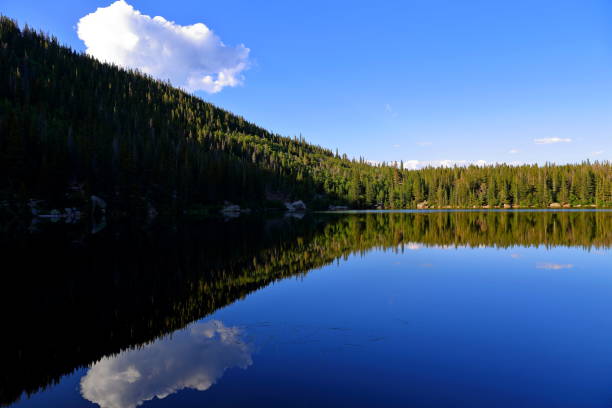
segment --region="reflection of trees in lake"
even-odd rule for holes
[[[134,408],[146,401],[156,398],[163,399],[169,395],[186,388],[204,391],[211,387],[223,374],[226,369],[233,367],[247,368],[252,362],[249,346],[241,340],[241,331],[235,327],[226,327],[220,321],[197,322],[176,332],[171,337],[164,337],[141,348],[123,351],[117,355],[106,357],[92,365],[85,376],[81,380],[81,393],[84,398],[104,408]]]
[[[146,230],[124,226],[110,226],[98,235],[86,235],[75,226],[43,228],[40,233],[0,237],[0,251],[5,264],[19,266],[0,276],[0,308],[6,344],[0,351],[4,369],[0,371],[0,402],[8,403],[17,399],[22,392],[34,393],[44,386],[58,381],[61,376],[110,354],[147,342],[178,329],[264,286],[270,282],[309,269],[295,263],[288,255],[309,240],[321,223],[286,219],[265,221],[251,218],[227,222],[212,220],[157,227]],[[40,341],[40,332],[45,333],[45,341]]]
[[[575,211],[498,211],[473,212],[458,211],[448,212],[372,213],[347,216],[327,225],[326,234],[335,245],[350,246],[352,250],[368,250],[374,247],[389,247],[405,245],[412,243],[441,246],[451,245],[464,246],[494,246],[503,248],[513,246],[577,246],[587,248],[610,247],[612,243],[612,212]]]
[[[517,245],[578,246],[585,248],[611,247],[612,243],[612,212],[419,212],[413,213],[332,215],[291,219],[261,220],[254,218],[238,219],[227,222],[212,220],[142,230],[111,226],[93,237],[71,229],[79,226],[44,229],[39,233],[0,238],[1,255],[6,265],[19,265],[0,276],[0,311],[7,344],[0,352],[3,369],[0,373],[0,402],[14,401],[24,391],[31,393],[58,380],[60,376],[104,357],[150,341],[178,329],[278,279],[299,275],[355,252],[365,252],[374,248],[408,249],[415,245],[508,247]],[[45,332],[45,342],[40,341],[40,332]]]

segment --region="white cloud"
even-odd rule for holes
[[[205,25],[201,23],[186,26],[182,26],[158,16],[152,18],[141,13],[123,0],[119,0],[104,8],[99,8],[94,12],[83,17],[78,21],[77,32],[80,39],[84,41],[88,54],[102,61],[113,63],[123,67],[137,69],[161,80],[169,80],[175,85],[190,91],[202,90],[211,93],[218,92],[227,86],[233,87],[243,83],[242,73],[248,66],[249,49],[242,45],[235,47],[228,47]]]
[[[241,331],[235,327],[226,327],[220,321],[198,322],[183,330],[176,332],[170,337],[163,338],[141,348],[125,351],[117,355],[104,358],[92,366],[81,380],[81,393],[84,398],[105,408],[134,408],[154,398],[162,399],[185,388],[189,388],[204,391],[211,387],[223,374],[226,369],[235,366],[245,369],[252,364],[250,347],[241,340]]]
[[[418,160],[406,160],[408,161],[404,161],[404,168],[414,170],[418,169],[421,162]]]
[[[549,138],[546,138],[534,139],[534,143],[539,144],[544,144],[563,143],[568,143],[572,141],[572,139],[570,138],[566,138],[553,137]]]
[[[569,269],[573,268],[573,264],[564,264],[544,263],[538,263],[536,266],[537,269],[558,270],[565,269]]]
[[[408,160],[403,160],[403,168],[409,170],[415,170],[427,167],[446,167],[463,166],[463,167],[472,165],[479,166],[487,166],[493,163],[485,160],[454,160],[448,159],[424,161],[413,159]],[[373,160],[365,160],[366,163],[375,166],[380,166],[384,164],[390,166],[401,167],[402,161],[385,161],[385,162]]]
[[[518,149],[512,149],[507,153],[512,154],[516,154],[520,152]]]
[[[412,159],[404,161],[404,168],[413,170],[420,169],[427,167],[442,167],[465,166],[473,165],[480,166],[484,166],[490,163],[485,160],[478,160],[474,161],[462,160],[454,160],[448,159],[440,160],[424,161]]]
[[[591,152],[591,155],[596,156],[601,155],[605,152],[602,150],[598,151]]]
[[[520,166],[525,164],[525,162],[523,161],[514,160],[514,161],[509,162],[506,164],[513,166]]]

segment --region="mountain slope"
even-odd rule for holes
[[[396,165],[371,166],[362,159],[350,160],[321,147],[274,134],[167,84],[137,72],[125,70],[99,61],[61,46],[56,39],[26,28],[21,30],[13,20],[0,16],[0,203],[44,199],[57,205],[77,205],[93,194],[106,198],[111,207],[133,211],[151,205],[173,212],[205,205],[217,205],[226,200],[254,206],[264,206],[266,197],[306,200],[312,206],[323,208],[330,203],[343,203],[359,208],[412,208],[425,201],[431,206],[547,206],[554,201],[574,205],[612,206],[612,165],[608,162],[558,166],[506,166],[439,168],[410,171]]]

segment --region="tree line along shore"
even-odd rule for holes
[[[303,201],[308,209],[326,210],[333,206],[361,209],[478,208],[612,208],[612,165],[608,160],[573,164],[461,166],[446,168],[405,169],[402,163],[371,164],[363,158],[350,158],[323,147],[310,144],[302,137],[286,137],[271,132],[170,85],[141,73],[104,63],[60,45],[57,39],[18,24],[8,17],[0,17],[0,211],[17,211],[33,201],[42,202],[49,208],[89,208],[92,195],[107,202],[109,210],[121,213],[204,213],[221,208],[228,203],[251,209],[285,209],[285,203]]]

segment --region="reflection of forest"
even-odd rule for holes
[[[6,266],[0,280],[0,297],[5,346],[0,353],[3,369],[0,375],[0,402],[11,403],[24,391],[30,393],[59,380],[61,376],[110,354],[149,342],[186,325],[276,280],[305,273],[354,252],[366,251],[376,247],[397,248],[413,241],[427,245],[494,246],[531,245],[597,247],[610,247],[612,243],[612,212],[422,212],[413,213],[331,215],[293,219],[260,220],[253,218],[182,223],[168,227],[154,227],[144,230],[129,227],[109,228],[97,235],[88,235],[72,229],[77,227],[45,228],[41,232],[0,238],[2,257]]]
[[[426,245],[487,246],[503,247],[518,246],[577,246],[587,248],[608,247],[612,245],[612,212],[576,211],[482,211],[478,212],[458,211],[452,212],[371,213],[350,215],[326,227],[326,235],[333,244],[349,247],[353,250],[368,250],[374,247],[390,247],[409,242],[418,242]]]

